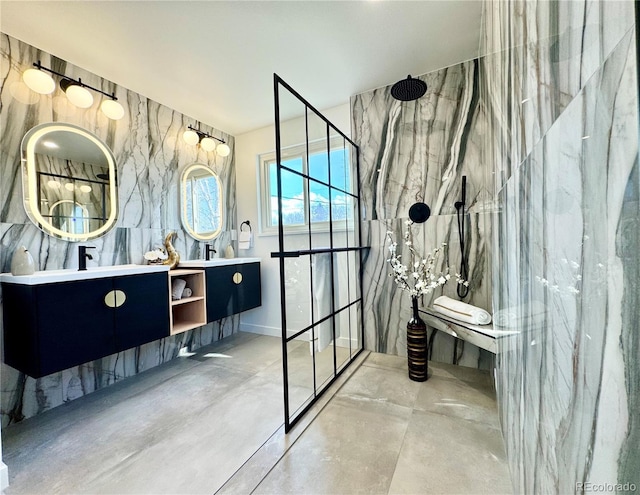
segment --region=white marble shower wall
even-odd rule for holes
[[[477,59],[419,76],[428,85],[427,94],[414,102],[400,102],[391,97],[389,86],[357,95],[351,99],[353,139],[360,147],[360,172],[364,217],[363,232],[365,245],[372,246],[364,258],[364,304],[366,344],[368,349],[391,354],[406,355],[406,323],[411,313],[410,296],[398,289],[389,277],[388,252],[385,236],[387,230],[394,231],[396,240],[402,238],[410,206],[420,200],[431,207],[431,216],[425,224],[412,226],[418,249],[425,253],[447,242],[443,260],[454,272],[460,270],[460,249],[455,204],[461,197],[461,176],[467,175],[467,227],[466,242],[468,251],[471,289],[465,301],[491,311],[490,213],[493,206],[491,190],[487,186],[487,176],[481,153],[486,133],[486,113],[478,92],[479,76]],[[441,332],[435,338],[431,358],[436,361],[453,362],[454,338]],[[488,368],[492,361],[489,353],[467,343],[459,363],[467,366]],[[445,294],[455,297],[455,282],[445,288]],[[443,293],[439,291],[421,303],[428,306],[433,298]]]
[[[59,240],[44,234],[27,219],[22,203],[20,160],[20,142],[25,133],[35,125],[47,122],[64,122],[78,125],[96,134],[112,149],[117,162],[119,209],[117,227],[106,235],[88,243],[97,246],[94,257],[99,265],[134,263],[143,264],[143,253],[160,245],[168,231],[177,231],[178,237],[174,244],[184,260],[199,256],[199,243],[188,236],[181,226],[178,205],[178,180],[183,167],[196,162],[209,164],[223,181],[225,206],[224,231],[214,244],[219,253],[230,242],[230,229],[235,229],[236,209],[234,152],[223,158],[184,143],[181,137],[187,125],[196,124],[194,120],[143,96],[113,84],[95,75],[2,33],[0,43],[2,88],[0,96],[0,164],[2,176],[0,183],[0,270],[8,273],[12,254],[18,245],[25,245],[33,255],[39,270],[77,268],[77,244]],[[2,426],[37,414],[174,358],[182,347],[196,348],[238,331],[238,316],[175,336],[167,338],[36,380],[2,364],[1,374],[2,400]],[[26,100],[20,90],[22,72],[38,59],[45,66],[116,95],[125,108],[125,116],[119,121],[108,120],[98,109],[101,99],[97,97],[91,109],[79,109],[66,102],[66,98],[59,89],[51,95],[27,94],[32,100]],[[233,150],[234,137],[207,126],[202,126],[203,130],[226,140]]]
[[[623,492],[640,489],[640,405],[639,262],[640,179],[638,169],[638,84],[634,4],[630,1],[591,1],[551,2],[531,1],[485,2],[485,37],[482,50],[493,54],[481,59],[481,94],[487,102],[489,125],[485,161],[494,169],[498,208],[494,221],[493,260],[493,306],[504,314],[506,327],[519,333],[515,337],[501,340],[497,363],[498,395],[503,431],[515,490],[520,493],[579,493],[593,491]]]

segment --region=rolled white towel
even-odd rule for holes
[[[182,294],[182,297],[185,298],[191,297],[193,294],[192,289],[188,287],[185,287]]]
[[[484,325],[491,323],[491,317],[490,313],[483,309],[463,302],[452,299],[446,296],[440,296],[434,300],[433,305],[435,311],[454,319],[473,324]]]

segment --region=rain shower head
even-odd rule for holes
[[[391,89],[391,95],[396,99],[402,101],[413,101],[423,96],[427,90],[427,86],[425,82],[419,79],[413,78],[409,75],[406,79],[401,80],[394,84]]]

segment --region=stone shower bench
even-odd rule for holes
[[[419,310],[426,324],[431,327],[449,334],[455,337],[466,341],[476,346],[486,350],[494,354],[498,353],[498,339],[518,333],[517,331],[511,330],[500,330],[494,329],[493,325],[477,325],[453,319],[440,313],[429,307]]]

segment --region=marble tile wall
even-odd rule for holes
[[[0,174],[0,270],[8,273],[13,252],[18,245],[26,245],[41,270],[77,267],[77,244],[59,240],[44,234],[28,220],[22,204],[20,165],[20,145],[22,137],[33,126],[46,122],[64,122],[76,124],[94,133],[109,145],[117,161],[119,209],[118,226],[106,235],[89,243],[98,247],[94,261],[100,265],[132,263],[143,264],[143,253],[161,244],[168,231],[177,231],[178,237],[174,244],[184,260],[198,256],[200,247],[181,227],[178,205],[178,181],[183,168],[194,162],[209,164],[221,178],[224,188],[225,215],[224,232],[213,244],[219,253],[230,243],[230,230],[235,228],[236,209],[234,152],[224,158],[184,143],[181,136],[188,124],[195,124],[194,120],[143,96],[108,82],[95,75],[2,33],[0,43],[2,89],[0,95]],[[1,412],[2,426],[30,417],[68,401],[175,358],[182,347],[197,348],[237,331],[240,319],[236,316],[182,334],[164,339],[36,380],[18,372],[5,364],[1,364]],[[60,89],[50,95],[38,95],[21,87],[21,73],[38,59],[45,66],[109,92],[114,92],[127,111],[120,121],[110,121],[98,109],[100,98],[88,110],[78,109],[67,103]],[[202,126],[203,130],[226,140],[233,150],[234,137],[207,126]]]
[[[406,356],[406,323],[410,315],[410,296],[398,289],[389,277],[388,248],[385,238],[387,230],[393,231],[396,239],[402,239],[410,205],[421,200],[430,206],[432,215],[426,223],[412,226],[418,251],[427,252],[447,242],[442,262],[454,271],[460,271],[460,249],[455,204],[461,197],[461,176],[467,175],[466,248],[469,260],[471,290],[465,301],[491,311],[490,212],[493,206],[481,155],[486,125],[486,115],[483,102],[479,98],[479,82],[478,61],[474,60],[419,76],[428,85],[427,94],[414,102],[399,102],[390,95],[390,86],[357,95],[351,99],[353,139],[360,147],[361,195],[364,209],[363,244],[372,246],[364,258],[365,344],[370,350]],[[435,338],[431,356],[433,360],[452,363],[454,348],[454,338],[440,332]],[[492,357],[485,351],[461,342],[460,346],[465,345],[459,363],[467,366],[488,368]],[[455,298],[455,282],[443,292]],[[428,306],[434,297],[442,294],[440,290],[421,302]]]
[[[518,331],[514,337],[501,339],[497,363],[497,386],[501,421],[514,487],[517,493],[580,493],[594,491],[628,492],[630,483],[640,488],[640,400],[639,267],[640,179],[638,169],[638,94],[636,38],[633,1],[587,1],[565,2],[525,1],[485,2],[483,50],[491,54],[481,59],[481,99],[485,99],[489,124],[484,158],[494,175],[497,204],[493,225],[493,305],[507,329]]]

